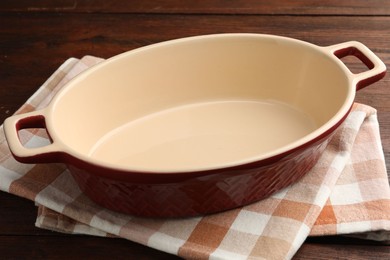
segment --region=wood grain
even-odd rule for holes
[[[348,0],[344,1],[334,0],[315,1],[309,0],[297,0],[293,1],[277,0],[272,1],[262,0],[232,0],[228,1],[224,0],[196,1],[171,1],[161,0],[145,1],[97,0],[93,1],[83,0],[59,0],[55,1],[41,0],[32,1],[26,0],[3,0],[0,9],[0,11],[17,12],[67,12],[98,13],[160,13],[189,14],[251,14],[274,15],[376,15],[390,15],[390,2],[386,0],[370,0],[369,2],[358,0]]]
[[[81,58],[84,54],[107,58],[125,51],[162,41],[182,37],[204,34],[234,32],[266,33],[292,37],[323,46],[354,40],[362,42],[377,54],[385,63],[390,64],[390,1],[384,0],[361,1],[357,0],[338,1],[334,0],[318,1],[302,0],[288,1],[222,0],[200,1],[154,1],[58,0],[54,1],[42,0],[31,1],[25,0],[14,1],[6,0],[0,2],[0,121],[9,116],[34,93],[43,82],[69,57]],[[69,235],[43,230],[34,227],[36,208],[33,202],[0,192],[0,244],[1,258],[73,258],[92,258],[177,259],[177,257],[160,252],[126,240]],[[390,247],[379,243],[341,237],[308,238],[293,259],[390,259]],[[358,92],[355,100],[375,107],[378,111],[383,147],[386,158],[390,158],[390,85],[388,75],[383,80]],[[352,71],[367,70],[359,61],[346,58],[345,62]],[[390,169],[390,160],[386,159],[387,169]]]

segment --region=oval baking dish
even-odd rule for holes
[[[382,78],[385,74],[385,64],[360,42],[350,42],[324,47],[285,37],[255,34],[220,34],[192,37],[169,41],[133,50],[106,60],[74,78],[59,92],[45,109],[8,118],[4,124],[6,137],[14,157],[21,162],[30,163],[62,162],[67,164],[73,177],[87,196],[104,207],[129,214],[157,217],[180,217],[216,212],[248,204],[266,197],[298,180],[312,168],[325,148],[332,134],[348,115],[354,101],[356,91]],[[18,130],[30,128],[46,128],[52,144],[37,148],[25,148],[18,138]],[[349,55],[357,56],[368,68],[363,73],[353,74],[340,59]]]

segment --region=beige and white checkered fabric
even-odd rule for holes
[[[337,131],[319,162],[302,180],[264,200],[241,208],[201,217],[177,219],[153,219],[139,218],[110,211],[95,204],[82,194],[64,165],[54,164],[27,165],[16,162],[10,154],[2,129],[0,129],[0,189],[7,192],[35,201],[39,207],[36,226],[61,232],[102,236],[117,236],[143,244],[153,248],[190,259],[291,259],[308,235],[314,236],[358,233],[366,238],[385,241],[390,239],[390,191],[380,139],[377,119],[375,109],[361,104],[355,104],[351,113],[343,125]],[[66,61],[28,101],[17,113],[22,113],[46,106],[55,93],[68,81],[80,72],[102,60],[88,55],[80,60],[72,58]],[[26,146],[35,146],[47,143],[44,131],[34,129],[20,133]]]

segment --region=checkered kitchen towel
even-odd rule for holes
[[[35,165],[18,163],[11,156],[1,128],[0,133],[0,189],[4,191],[35,201],[39,207],[36,226],[61,232],[105,236],[117,236],[143,244],[153,248],[188,258],[233,259],[253,258],[258,259],[289,259],[293,256],[308,236],[347,234],[358,233],[372,239],[385,241],[390,239],[390,191],[380,139],[377,119],[375,109],[361,104],[355,104],[351,113],[342,126],[334,136],[319,162],[302,180],[264,200],[244,207],[216,214],[200,217],[177,219],[149,219],[130,216],[110,211],[94,204],[82,193],[63,164],[45,164]],[[98,58],[87,56],[80,60],[72,58],[66,61],[28,101],[17,113],[25,112],[46,106],[55,93],[71,78],[80,72],[102,60]],[[32,146],[47,143],[43,131],[35,130],[21,132],[22,142]]]

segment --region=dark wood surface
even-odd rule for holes
[[[89,1],[60,0],[54,1],[41,0],[33,1],[22,0],[18,1],[4,0],[0,2],[0,121],[11,115],[67,58],[91,55],[106,58],[125,51],[157,42],[181,37],[213,33],[238,32],[266,33],[292,37],[324,46],[351,40],[361,41],[377,54],[386,64],[390,64],[390,1],[384,0],[361,1],[357,0],[342,1],[338,0],[320,1],[301,0],[291,1],[232,1],[221,0],[205,1],[109,1],[105,0]],[[36,209],[33,202],[0,192],[0,259],[73,258],[175,259],[176,257],[122,239],[100,238],[85,236],[67,235],[35,228]],[[390,259],[390,247],[379,243],[344,237],[322,237],[308,239],[293,259]],[[383,80],[358,92],[356,101],[377,107],[385,158],[390,158],[390,89],[389,76]],[[362,64],[353,59],[347,59],[346,62],[352,71],[365,69]],[[386,160],[387,169],[390,169],[390,160]]]

